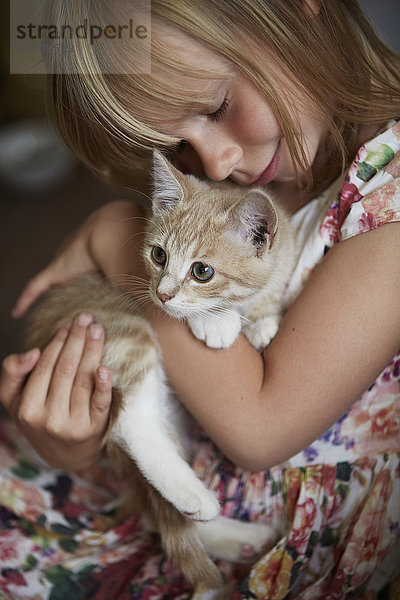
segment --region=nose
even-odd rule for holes
[[[155,293],[163,305],[164,304],[168,301],[172,299],[172,296],[165,293],[161,293],[158,291]]]
[[[243,154],[241,147],[236,142],[216,133],[211,139],[207,139],[206,137],[191,141],[191,144],[201,160],[205,173],[209,179],[216,181],[220,181],[229,177],[236,167],[242,158]]]

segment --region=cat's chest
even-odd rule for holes
[[[277,287],[272,285],[266,289],[263,289],[256,293],[243,303],[241,310],[241,314],[247,319],[249,319],[254,322],[268,314],[275,311],[276,307],[282,303],[282,291]]]

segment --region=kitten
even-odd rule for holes
[[[149,229],[144,255],[150,276],[150,294],[154,302],[175,318],[185,319],[194,335],[212,348],[230,347],[242,329],[250,343],[259,350],[265,348],[277,332],[285,307],[283,294],[293,268],[296,256],[295,240],[289,218],[262,188],[247,189],[226,181],[216,183],[201,181],[190,175],[183,175],[163,158],[161,154],[154,153],[154,177],[153,210],[158,226]]]
[[[110,461],[125,485],[126,492],[119,518],[138,511],[159,531],[167,556],[178,565],[188,581],[215,588],[222,584],[219,571],[209,556],[240,562],[241,543],[253,545],[255,556],[267,545],[273,544],[280,533],[276,528],[218,517],[219,505],[215,497],[194,474],[187,461],[187,414],[168,387],[163,370],[161,352],[150,324],[137,312],[124,310],[120,292],[98,275],[87,275],[50,291],[33,311],[26,341],[27,347],[46,345],[58,328],[82,311],[89,311],[106,329],[106,342],[103,359],[113,372],[113,400],[108,430],[104,441]],[[143,252],[150,278],[149,293],[154,302],[175,317],[186,319],[195,336],[214,348],[230,346],[242,328],[256,348],[264,347],[275,334],[282,313],[281,296],[293,262],[294,246],[288,220],[261,189],[248,190],[229,183],[212,184],[178,172],[162,155],[154,153],[153,217],[149,220]]]

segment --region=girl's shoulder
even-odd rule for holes
[[[376,228],[386,223],[400,221],[400,119],[390,122],[388,128],[362,146],[357,153],[345,177],[337,199],[336,241],[344,240],[359,234]]]
[[[328,250],[341,241],[376,228],[386,223],[400,221],[400,119],[391,122],[384,131],[367,142],[360,148],[345,176],[340,176],[319,196],[307,204],[293,215],[292,223],[295,230],[299,251],[297,263],[286,291],[287,303],[292,302],[300,292],[314,267],[320,262]]]

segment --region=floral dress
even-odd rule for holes
[[[223,596],[231,600],[248,599],[330,599],[400,600],[400,352],[349,411],[320,438],[284,464],[259,473],[248,473],[231,464],[199,429],[193,432],[193,466],[196,472],[216,494],[221,504],[221,513],[226,517],[270,525],[286,524],[282,537],[252,566],[218,563],[229,585]],[[5,418],[0,420],[0,600],[82,600],[175,599],[210,600],[217,597],[216,592],[190,588],[163,555],[158,536],[143,529],[139,519],[134,516],[116,527],[107,527],[107,516],[113,511],[120,488],[105,464],[81,477],[48,468],[20,436],[11,422]],[[400,122],[394,121],[387,129],[360,149],[347,174],[292,217],[303,249],[287,290],[288,301],[297,296],[312,269],[334,244],[387,223],[400,221]]]

